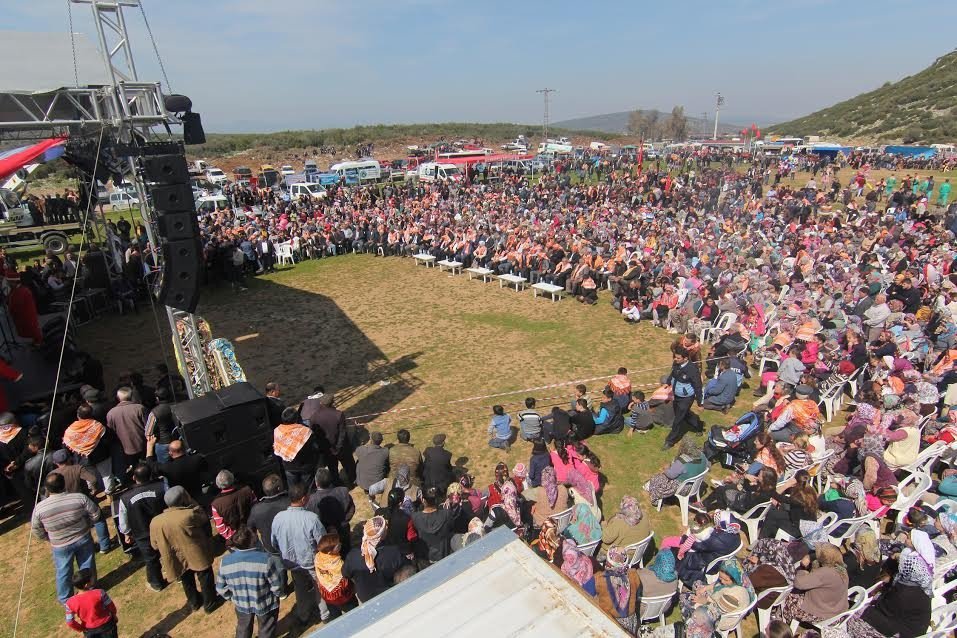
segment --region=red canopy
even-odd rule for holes
[[[25,147],[0,158],[0,179],[5,179],[26,165],[32,163],[50,149],[63,144],[67,138],[61,137],[44,140],[29,147]]]

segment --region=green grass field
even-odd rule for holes
[[[621,364],[630,368],[635,385],[652,385],[670,367],[669,335],[649,325],[627,326],[608,304],[609,292],[602,292],[600,305],[589,308],[569,299],[556,303],[524,293],[417,266],[409,259],[352,255],[303,263],[253,280],[245,293],[215,290],[205,295],[199,311],[212,325],[215,335],[231,339],[250,380],[260,387],[269,380],[279,381],[288,400],[299,400],[318,382],[338,392],[349,416],[388,412],[361,420],[371,430],[381,430],[390,443],[399,427],[410,429],[416,446],[425,447],[435,432],[447,432],[449,449],[483,486],[491,482],[493,465],[503,459],[511,465],[529,458],[530,445],[518,442],[508,454],[488,447],[486,431],[493,403],[502,403],[513,416],[526,395],[538,397],[541,409],[571,401],[574,380],[611,376]],[[131,572],[119,551],[98,560],[98,567],[120,609],[123,636],[147,635],[157,627],[168,628],[170,635],[219,636],[233,623],[231,609],[185,617],[178,585],[159,595],[147,590],[142,570]],[[598,437],[589,442],[602,460],[606,483],[602,500],[606,515],[615,514],[621,494],[639,495],[659,537],[678,532],[677,506],[667,505],[660,514],[652,511],[640,485],[673,456],[659,450],[665,432],[660,429],[644,435]],[[108,317],[80,328],[80,344],[103,357],[109,381],[123,368],[138,368],[151,375],[150,367],[162,359],[169,342],[158,339],[153,315],[147,307],[130,317]],[[30,553],[19,636],[69,635],[55,601],[49,547],[35,541]],[[11,636],[17,588],[22,571],[27,528],[7,520],[0,541],[0,564],[11,576],[11,584],[0,604],[0,636]],[[368,505],[357,497],[358,520],[369,516]],[[704,415],[708,423],[735,418],[711,413]],[[586,384],[594,394],[604,386],[603,380]],[[485,395],[498,395],[483,399],[449,402]],[[548,389],[525,392],[523,389],[549,385]],[[283,604],[283,617],[292,604],[291,599]]]

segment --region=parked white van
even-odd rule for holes
[[[459,167],[454,164],[429,162],[419,166],[417,172],[417,178],[425,182],[448,180],[457,181],[462,179],[462,172]]]
[[[334,164],[330,167],[330,172],[335,172],[341,177],[345,177],[347,182],[356,180],[363,181],[378,181],[381,177],[381,170],[379,162],[371,159],[365,159],[367,160],[347,161]]]
[[[296,200],[304,196],[311,199],[323,199],[326,195],[326,190],[319,183],[294,183],[289,186],[289,193],[291,200]]]
[[[196,200],[196,210],[198,215],[206,215],[218,211],[224,211],[230,209],[229,201],[225,196],[221,195],[211,195],[213,196],[201,197]]]
[[[125,191],[114,190],[109,196],[109,204],[113,210],[122,209],[128,209],[134,206],[139,206],[140,202],[138,198]]]

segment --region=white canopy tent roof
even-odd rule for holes
[[[499,528],[488,535],[341,617],[313,634],[312,638],[381,638],[437,638],[446,636],[460,638],[530,635],[558,638],[603,637],[615,638],[629,636],[614,620],[601,611],[592,599],[536,554],[507,528]]]

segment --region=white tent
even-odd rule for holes
[[[507,528],[500,528],[341,617],[311,635],[316,638],[352,637],[357,638],[434,638],[452,636],[456,638],[531,635],[553,638],[606,637],[621,637],[629,635],[611,618],[601,611],[589,596],[536,554]]]

